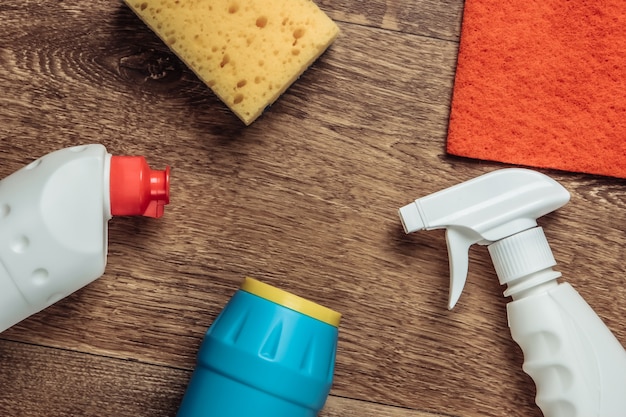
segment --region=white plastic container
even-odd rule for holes
[[[537,388],[536,402],[546,417],[626,417],[626,351],[602,321],[570,284],[556,282],[562,273],[552,270],[556,263],[542,229],[536,223],[537,218],[557,209],[569,201],[569,193],[558,183],[545,175],[527,169],[502,169],[418,199],[398,211],[406,232],[445,228],[450,260],[450,290],[449,309],[453,308],[462,291],[468,271],[468,249],[473,244],[487,245],[500,283],[508,285],[504,296],[511,296],[513,301],[507,305],[508,321],[512,337],[520,346],[524,354],[524,369],[533,379]]]
[[[159,218],[163,213],[163,206],[169,203],[169,168],[163,171],[151,171],[143,157],[126,157],[110,156],[103,145],[86,145],[59,150],[46,155],[0,181],[0,331],[3,331],[29,316],[45,308],[98,278],[104,273],[107,256],[107,235],[108,221],[114,215],[142,215]]]

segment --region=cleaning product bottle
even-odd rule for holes
[[[0,181],[0,331],[3,331],[29,316],[45,308],[98,278],[104,273],[107,255],[107,222],[113,215],[141,215],[159,218],[163,213],[164,205],[169,203],[169,167],[162,171],[151,171],[143,157],[109,155],[104,146],[95,144],[58,150],[40,158]]]
[[[570,284],[556,281],[562,274],[552,269],[556,263],[542,229],[537,226],[536,219],[566,204],[569,200],[569,193],[553,179],[532,170],[513,168],[498,170],[416,200],[400,209],[399,214],[406,233],[422,230],[445,228],[450,262],[450,285],[449,308],[453,308],[461,293],[467,276],[469,247],[475,243],[487,245],[500,283],[508,285],[504,295],[513,297],[507,306],[508,322],[513,339],[520,345],[524,355],[523,370],[533,378],[537,389],[536,402],[546,417],[623,417],[626,413],[626,351],[602,321]]]
[[[340,313],[280,289],[251,278],[246,278],[240,288],[234,295],[208,330],[198,353],[198,361],[176,417],[315,417],[324,406],[332,384],[337,347]]]

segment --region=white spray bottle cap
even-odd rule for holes
[[[460,297],[466,281],[468,271],[469,247],[474,244],[489,244],[537,226],[536,219],[561,207],[569,201],[570,196],[567,190],[548,176],[532,170],[516,168],[509,168],[495,171],[421,198],[399,209],[399,215],[406,233],[422,230],[428,230],[445,228],[450,268],[450,288],[448,308],[452,309]]]

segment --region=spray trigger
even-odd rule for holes
[[[460,297],[465,285],[468,272],[469,262],[469,250],[472,245],[481,241],[480,236],[476,236],[471,230],[467,229],[447,228],[446,233],[446,240],[448,251],[450,275],[450,283],[448,309],[452,309]]]

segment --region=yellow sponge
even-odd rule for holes
[[[328,47],[337,37],[339,30],[336,24],[310,0],[125,0],[126,4],[189,66],[246,125],[250,124],[292,84]]]

